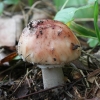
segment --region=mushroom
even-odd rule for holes
[[[81,52],[80,44],[77,38],[76,37],[66,25],[58,21],[46,19],[42,20],[39,20],[30,22],[27,26],[23,31],[21,36],[19,40],[18,47],[18,53],[22,58],[25,61],[29,62],[33,64],[37,64],[38,67],[41,68],[42,72],[43,79],[44,89],[46,88],[50,88],[55,86],[64,84],[64,77],[63,73],[62,68],[65,64],[76,59],[80,56]]]

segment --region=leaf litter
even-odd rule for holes
[[[15,34],[13,34],[14,38],[13,39],[11,38],[8,40],[12,39],[13,41],[11,45],[6,45],[5,42],[5,40],[3,44],[1,44],[0,50],[0,54],[1,52],[2,56],[0,60],[0,100],[100,100],[100,70],[99,65],[100,67],[100,63],[99,52],[97,55],[97,51],[99,51],[98,46],[91,52],[91,47],[90,49],[86,42],[79,38],[80,41],[82,45],[82,53],[81,57],[77,60],[70,63],[64,66],[63,69],[64,74],[65,84],[47,89],[43,89],[42,74],[41,69],[40,69],[35,65],[29,64],[31,63],[24,62],[20,59],[14,59],[17,55],[17,51],[16,47],[21,30],[23,26],[18,25],[23,23],[19,21],[21,21],[23,19],[25,25],[28,22],[31,14],[30,13],[33,8],[35,10],[31,12],[37,15],[33,16],[32,16],[30,20],[34,20],[38,17],[34,17],[37,16],[39,17],[38,12],[41,12],[41,18],[38,19],[47,18],[53,18],[54,16],[55,10],[53,6],[48,2],[41,4],[48,8],[49,6],[52,7],[53,11],[51,14],[51,11],[49,15],[47,12],[49,11],[43,10],[41,11],[39,7],[34,7],[41,2],[38,2],[37,4],[36,2],[32,9],[29,9],[29,12],[27,13],[28,17],[26,21],[24,18],[24,13],[22,9],[23,16],[22,16],[14,22],[14,25],[20,26],[20,28],[16,27],[13,30]],[[59,89],[58,93],[55,93],[54,89],[57,88]],[[15,30],[19,30],[19,32],[16,32]],[[18,8],[14,10],[17,10],[18,12]],[[15,22],[18,21],[17,23]]]

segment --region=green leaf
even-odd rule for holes
[[[3,2],[0,2],[0,14],[2,14],[4,7]]]
[[[88,4],[91,4],[95,3],[96,0],[88,0]]]
[[[88,4],[87,3],[87,0],[68,0],[67,6],[65,7],[73,7],[71,6],[78,7],[84,5]],[[61,9],[63,5],[66,1],[67,0],[53,0],[54,3],[57,9],[57,10]]]
[[[8,5],[13,4],[18,4],[19,0],[5,0],[3,2],[6,4],[10,4]]]
[[[99,11],[98,4],[98,0],[96,0],[94,7],[94,25],[97,37],[100,43],[100,36],[98,24],[98,15]]]
[[[98,43],[99,42],[98,39],[94,39],[90,38],[87,43],[88,43],[90,47],[95,47]]]
[[[83,6],[78,8],[67,8],[59,11],[56,15],[54,19],[55,20],[62,21],[60,22],[67,23],[73,20],[74,18],[75,13],[79,11],[80,10],[93,7],[93,5],[85,5],[87,6]]]
[[[88,6],[84,7],[86,8],[78,9],[78,12],[77,10],[74,16],[74,18],[93,18],[94,14],[94,9],[93,5],[91,6],[90,4],[88,8]]]
[[[22,59],[20,56],[16,56],[13,60],[17,60]]]
[[[76,12],[77,8],[66,8],[68,9],[64,9],[58,12],[56,15],[54,19],[60,21],[64,23],[66,23],[72,20],[73,20],[74,13]]]
[[[92,30],[87,28],[75,23],[76,22],[70,22],[72,23],[68,26],[75,32],[79,34],[78,35],[89,38],[97,38],[95,32]]]
[[[78,7],[84,5],[88,4],[87,3],[87,0],[69,0],[68,4],[67,2],[67,7],[72,6]]]

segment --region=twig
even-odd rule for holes
[[[41,93],[51,90],[57,88],[63,87],[69,84],[62,84],[64,85],[59,85],[51,88],[38,91],[37,92],[31,93],[25,96],[23,96],[19,98],[15,98],[14,100],[19,100],[23,98],[29,97],[29,96]],[[84,78],[85,78],[87,77],[82,77],[82,78],[73,83],[68,83],[71,84],[68,88],[67,91],[69,91],[72,87],[73,86]]]
[[[23,78],[19,83],[15,90],[14,91],[9,97],[11,97],[16,91],[24,80],[28,74],[32,72],[32,70],[30,70],[30,71],[26,73],[26,74]]]
[[[1,73],[0,71],[0,75],[14,68],[23,63],[25,63],[20,60],[16,63],[16,64],[3,71]]]
[[[87,81],[85,77],[84,79],[86,83],[87,87],[89,87],[89,83]],[[85,76],[82,70],[80,70],[80,74],[81,73],[84,78]]]
[[[64,8],[68,2],[70,0],[66,0],[61,9],[61,10],[64,9]]]
[[[42,0],[43,4],[44,4],[53,9],[53,11],[57,12],[56,8],[54,4],[51,3],[53,2],[45,2],[45,0]]]
[[[98,59],[94,56],[88,53],[83,50],[82,51],[83,53],[91,57],[92,58],[96,59],[99,63],[100,61],[99,59]]]
[[[95,78],[94,82],[95,81],[96,86],[100,89],[100,86],[96,80]]]
[[[65,84],[57,86],[51,88],[42,90],[32,93],[29,94],[25,96],[23,96],[19,98],[15,98],[15,100],[18,100],[29,96],[41,93],[48,91],[52,89],[53,89],[65,86]]]
[[[81,81],[82,79],[88,77],[87,76],[80,78],[80,79],[73,83],[68,87],[67,91],[69,91],[72,87],[73,86],[77,83]]]
[[[94,47],[90,50],[89,54],[91,54],[94,49],[96,48],[99,43],[97,43],[95,47]],[[88,54],[87,59],[88,65],[90,68],[89,61],[90,56]]]
[[[26,75],[26,80],[30,89],[31,86],[28,78]],[[29,72],[27,68],[27,70],[27,75]]]
[[[33,9],[37,4],[41,3],[41,1],[38,1],[34,3],[31,7],[27,14],[26,13],[25,18],[26,20],[25,25],[27,25],[29,16],[31,13]]]

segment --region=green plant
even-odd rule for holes
[[[96,36],[96,39],[94,39],[90,38],[88,41],[89,45],[92,47],[97,46],[95,45],[100,44],[100,33],[98,25],[98,17],[99,13],[98,0],[96,0],[94,6],[94,26],[97,38]]]
[[[28,0],[29,7],[30,6],[32,6],[34,2],[34,0]]]
[[[60,10],[67,1],[67,5],[66,3],[65,7],[69,7],[72,6],[76,7],[80,6],[85,5],[88,3],[88,0],[53,0],[53,1],[55,5],[57,10]]]
[[[11,5],[9,4],[18,4],[19,0],[4,0],[3,3]]]
[[[77,33],[78,33],[77,36],[81,36],[86,37],[88,38],[88,42],[91,47],[95,47],[93,46],[97,45],[98,42],[100,42],[100,35],[98,26],[97,21],[98,23],[98,0],[87,0],[87,2],[83,2],[87,4],[86,5],[82,4],[85,6],[75,7],[73,7],[61,9],[60,12],[59,10],[54,19],[55,20],[57,20],[62,22],[68,25],[71,29]],[[77,18],[94,18],[94,26],[95,30],[88,28],[86,28],[86,27],[75,23],[73,20]],[[81,0],[84,1],[86,0]]]
[[[77,8],[74,7],[68,8],[63,9],[59,11],[56,15],[54,19],[57,20],[58,20],[66,24],[67,23],[71,21],[75,18],[75,14],[80,11],[83,10],[87,10],[93,8],[93,5],[87,5],[85,6],[84,6]],[[93,13],[92,12],[92,14],[93,14]],[[76,16],[77,16],[77,15],[76,14]],[[87,16],[88,16],[88,15],[87,14]]]
[[[1,1],[0,3],[0,14],[2,14],[4,7],[3,3]]]

